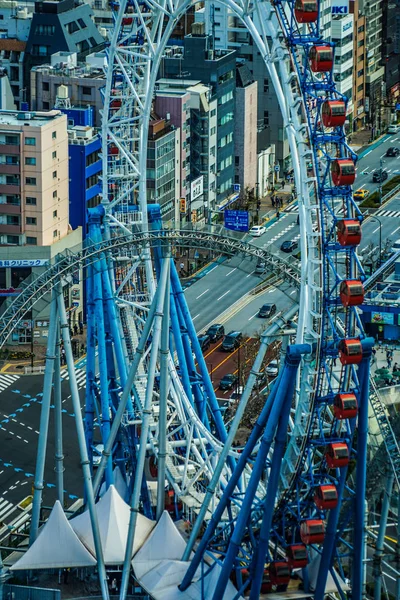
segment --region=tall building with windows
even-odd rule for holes
[[[382,112],[386,94],[386,89],[384,81],[385,71],[382,61],[383,27],[383,12],[382,7],[384,3],[380,0],[369,0],[360,3],[360,7],[361,13],[365,16],[366,34],[365,42],[366,64],[366,105],[367,121],[371,127],[373,135],[382,130]]]
[[[392,113],[400,98],[400,0],[384,0],[383,5],[383,44],[382,51],[384,62],[386,87],[388,102]]]
[[[39,246],[50,245],[67,235],[68,229],[68,143],[66,122],[68,118],[59,111],[51,111],[47,115],[21,112],[0,112],[0,245],[28,245]]]
[[[366,92],[366,69],[367,59],[366,36],[366,23],[365,16],[361,13],[359,0],[355,0],[351,3],[351,7],[354,11],[353,15],[354,19],[353,59],[354,63],[353,88],[353,102],[354,106],[353,117],[353,131],[359,130],[365,127],[366,115],[366,104],[365,100]]]
[[[217,136],[216,159],[216,202],[220,205],[228,201],[233,194],[234,178],[234,118],[236,82],[235,78],[236,58],[235,50],[213,50],[210,36],[204,34],[204,26],[200,23],[195,23],[192,28],[192,34],[185,37],[183,48],[175,47],[171,53],[167,52],[161,68],[161,75],[182,80],[195,78],[211,88],[210,102],[216,101],[217,107],[210,112],[210,118],[216,118],[215,131],[211,132]],[[191,163],[193,164],[194,156],[198,156],[200,161],[206,152],[211,152],[212,148],[207,142],[205,134],[201,134],[194,140],[191,136]],[[208,183],[204,181],[205,188]]]

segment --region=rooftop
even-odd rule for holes
[[[10,111],[0,110],[0,125],[8,125],[21,126],[27,123],[38,127],[46,125],[51,121],[57,118],[62,117],[67,118],[58,110],[53,110],[48,112],[18,111]]]
[[[60,63],[60,65],[53,66],[48,64],[33,67],[32,71],[53,75],[58,76],[65,76],[71,78],[102,79],[106,78],[103,70],[97,67],[93,67],[87,64],[81,64],[76,66]]]

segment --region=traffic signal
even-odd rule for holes
[[[186,213],[186,200],[185,198],[181,198],[180,201],[180,213]]]
[[[195,210],[194,209],[191,213],[191,219],[192,223],[196,223],[197,221],[197,211]]]

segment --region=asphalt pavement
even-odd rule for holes
[[[379,189],[379,183],[372,183],[372,177],[374,172],[380,169],[380,160],[383,159],[382,168],[388,172],[389,178],[400,174],[400,155],[397,157],[387,157],[386,153],[389,147],[396,147],[400,148],[400,134],[390,135],[385,136],[380,140],[371,146],[371,148],[364,153],[357,163],[356,171],[357,175],[353,190],[368,189],[371,193]]]

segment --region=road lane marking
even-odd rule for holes
[[[230,272],[225,275],[225,276],[229,276],[231,274],[235,271],[237,270],[237,266],[236,268],[232,269]]]
[[[269,290],[268,293],[272,293],[272,292],[276,291],[276,288],[273,288]]]
[[[400,226],[396,228],[390,235],[394,235],[400,228]]]
[[[382,158],[387,154],[385,153],[381,155],[380,158]]]
[[[216,265],[216,266],[209,270],[206,274],[207,275],[220,266],[221,265]]]
[[[204,355],[204,358],[207,358],[208,357],[216,350],[222,345],[222,342],[219,342],[219,344],[213,348],[210,352]]]
[[[363,159],[364,158],[372,152],[372,150],[370,150],[364,155]]]
[[[292,295],[297,292],[296,291],[296,290],[294,290],[289,294]]]
[[[197,297],[196,300],[200,298],[210,290],[208,289],[206,290]]]
[[[371,233],[373,233],[377,232],[380,228],[380,226],[379,226]]]
[[[200,313],[198,314],[194,317],[193,318],[192,320],[194,321],[196,318],[200,316]]]
[[[253,319],[253,318],[257,316],[259,311],[258,311],[247,320],[249,321]]]
[[[227,295],[230,291],[229,289],[227,292],[226,292],[221,296],[216,300],[218,301],[220,300]]]
[[[251,276],[251,275],[255,273],[255,270],[254,270],[245,277],[247,278]]]

